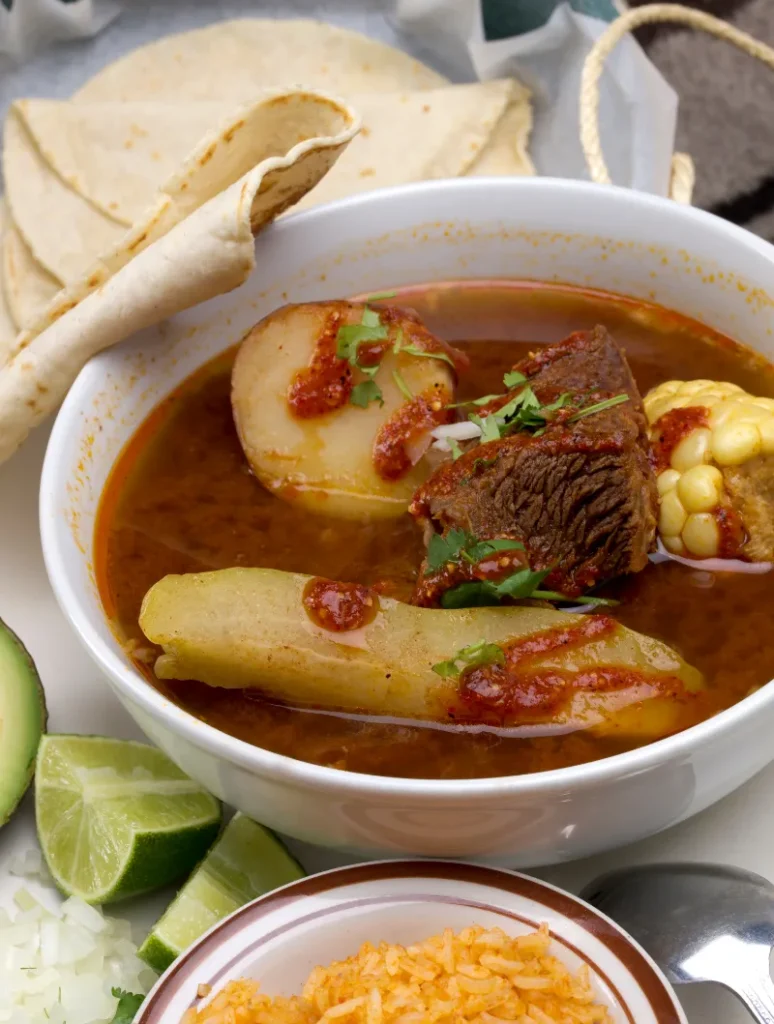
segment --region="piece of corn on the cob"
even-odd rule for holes
[[[665,547],[674,553],[696,558],[717,557],[744,557],[742,551],[729,551],[723,540],[724,527],[734,517],[740,518],[727,485],[732,467],[738,467],[757,457],[774,455],[774,399],[752,396],[735,384],[706,380],[678,381],[666,381],[650,391],[644,400],[651,441],[654,447],[660,505],[658,529]]]

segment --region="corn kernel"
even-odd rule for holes
[[[680,473],[674,469],[668,469],[661,472],[657,478],[657,487],[658,491],[661,496],[674,489],[680,477]]]
[[[709,461],[711,456],[710,450],[712,434],[708,428],[697,428],[684,437],[672,451],[670,461],[671,467],[682,473],[693,467]]]
[[[686,553],[685,547],[680,536],[670,536],[662,535],[661,539],[664,546],[669,551],[674,554],[681,555],[685,555]]]
[[[732,419],[742,422],[757,423],[771,418],[770,412],[755,405],[750,402],[739,402],[736,407],[736,412]]]
[[[769,418],[756,424],[759,433],[761,438],[761,454],[768,455],[774,454],[774,415]]]
[[[679,395],[693,395],[700,391],[714,386],[716,382],[706,379],[698,379],[684,382],[679,386]]]
[[[679,479],[676,486],[678,496],[683,506],[688,513],[696,513],[709,512],[719,504],[723,491],[723,480],[722,473],[715,466],[707,465],[698,465],[686,471]]]
[[[680,535],[687,518],[687,514],[675,490],[671,490],[663,496],[660,503],[658,528],[662,536],[676,536]]]
[[[751,423],[737,421],[732,419],[720,425],[712,431],[711,440],[711,452],[716,462],[723,466],[739,465],[758,454],[761,450],[762,444],[761,435],[756,425]]]
[[[713,515],[707,512],[689,515],[682,531],[682,539],[685,546],[690,553],[699,557],[714,557],[718,554],[720,542],[720,533],[718,525]]]

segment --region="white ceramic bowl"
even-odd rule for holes
[[[389,287],[457,278],[520,277],[598,287],[656,301],[698,319],[771,355],[774,351],[774,303],[766,290],[774,280],[774,249],[759,239],[706,213],[634,192],[552,179],[459,179],[375,192],[292,216],[271,227],[256,240],[257,270],[241,289],[189,311],[96,358],[83,370],[62,408],[50,439],[41,486],[41,531],[48,574],[62,608],[117,695],[148,736],[220,798],[284,833],[353,852],[479,858],[519,867],[567,860],[650,835],[700,810],[733,790],[774,758],[774,687],[767,686],[727,711],[674,737],[599,762],[532,775],[468,781],[421,781],[359,775],[303,763],[252,746],[217,731],[167,701],[133,667],[110,631],[95,587],[91,555],[95,510],[109,470],[128,438],[162,397],[212,355],[235,343],[254,322],[283,303],[382,290]]]
[[[499,927],[511,936],[528,933],[546,921],[553,939],[552,952],[574,972],[587,963],[596,1001],[607,1006],[614,1024],[687,1024],[669,983],[646,953],[620,928],[589,905],[553,887],[526,876],[464,864],[396,861],[335,870],[294,883],[249,904],[218,925],[176,961],[150,994],[135,1024],[178,1024],[187,1008],[211,1002],[228,981],[242,977],[256,980],[267,995],[298,995],[311,969],[354,954],[364,941],[410,944],[452,927],[456,932],[468,926]],[[197,987],[205,983],[213,990],[205,999],[197,999]]]

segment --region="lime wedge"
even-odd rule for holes
[[[45,735],[40,742],[36,767],[36,815],[38,838],[47,864],[60,890],[94,904],[109,902],[161,887],[187,875],[204,855],[218,834],[221,816],[219,802],[177,768],[160,750],[140,743],[98,737],[71,735]]]
[[[214,924],[248,902],[272,890],[304,876],[304,871],[273,833],[243,815],[237,814],[228,825],[205,859],[158,922],[139,950],[139,956],[156,971],[163,972],[181,952],[186,949]]]

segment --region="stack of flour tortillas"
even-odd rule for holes
[[[355,33],[318,22],[255,20],[222,23],[144,46],[101,71],[69,101],[19,100],[9,109],[4,136],[5,208],[0,211],[2,289],[0,296],[0,461],[13,453],[31,428],[55,407],[88,357],[140,328],[241,283],[253,267],[252,235],[286,208],[310,205],[386,185],[470,174],[533,174],[526,147],[531,121],[528,91],[513,79],[456,86],[404,53]]]

